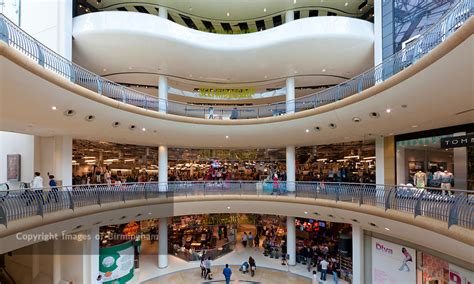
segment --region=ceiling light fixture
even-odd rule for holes
[[[227,206],[228,211],[230,208],[230,206]]]
[[[308,133],[309,133],[309,129],[306,129],[305,132]]]
[[[390,229],[386,227],[385,230],[390,231]]]
[[[417,126],[419,125],[413,125],[410,127],[415,128],[419,127]]]
[[[142,131],[146,131],[146,128],[142,128]]]
[[[56,110],[58,108],[56,106],[52,106],[52,110]]]
[[[296,1],[298,0],[293,0],[293,4],[296,4]]]
[[[345,2],[345,6],[348,6],[348,2]]]
[[[228,139],[229,139],[229,136],[226,135],[225,138]]]
[[[228,13],[227,11],[227,17],[231,16],[230,15],[229,11]]]
[[[265,13],[267,11],[265,7],[263,10]]]
[[[309,213],[306,211],[303,213],[306,215]]]
[[[387,114],[388,113],[391,113],[391,109],[386,109]]]
[[[326,72],[326,69],[322,69],[322,72]]]

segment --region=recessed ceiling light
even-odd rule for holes
[[[228,18],[230,15],[230,13],[228,11],[227,14]]]
[[[58,108],[56,106],[52,106],[52,110],[56,110]]]
[[[419,125],[413,125],[410,127],[415,128],[419,127],[417,126]]]
[[[293,4],[296,4],[296,1],[298,0],[293,0]]]
[[[322,72],[326,72],[326,69],[322,69]]]
[[[142,128],[142,131],[146,131],[146,128]]]
[[[294,74],[297,74],[298,72],[299,71],[294,71]]]
[[[191,7],[188,9],[191,11],[194,9]]]
[[[306,211],[303,213],[307,215],[309,213]]]
[[[127,69],[131,70],[133,68],[131,66]]]
[[[308,133],[309,133],[309,129],[306,129],[305,132]]]
[[[108,70],[105,68],[103,68],[103,71],[106,72]]]
[[[266,12],[266,8],[264,8],[263,11]]]
[[[190,75],[188,76],[192,78],[193,77],[191,73]]]
[[[266,74],[264,77],[265,79],[269,77],[267,76]]]
[[[390,136],[394,135],[394,133],[388,133],[389,137]]]
[[[385,230],[389,231],[390,229],[389,228],[385,228]]]
[[[389,113],[391,112],[391,109],[386,109],[386,112]]]
[[[345,6],[348,6],[348,2],[345,2]]]
[[[148,212],[148,215],[152,215],[152,213],[150,212]]]
[[[228,139],[229,139],[229,136],[226,135],[225,138]]]
[[[230,209],[230,206],[227,206],[227,209]]]

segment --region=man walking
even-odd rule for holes
[[[230,282],[231,277],[232,273],[231,269],[230,269],[228,264],[226,264],[224,270],[223,269],[223,274],[225,278],[226,284],[229,284]]]
[[[206,268],[206,272],[204,278],[205,279],[209,279],[210,281],[211,275],[211,259],[209,256],[208,259],[204,261],[204,267]]]
[[[325,281],[326,281],[327,270],[328,268],[329,263],[325,260],[327,259],[323,259],[320,263],[321,267],[321,276],[320,280]]]
[[[39,172],[35,172],[34,175],[35,175],[31,183],[32,195],[27,204],[28,205],[30,204],[32,200],[36,199],[39,204],[40,201],[42,205],[43,204],[45,203],[43,197],[43,178],[42,178],[40,173]]]

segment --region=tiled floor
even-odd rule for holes
[[[223,283],[222,269],[225,264],[232,265],[233,274],[241,281],[235,283],[249,283],[241,280],[250,280],[244,275],[238,271],[238,267],[251,256],[255,259],[258,271],[252,280],[259,283],[311,283],[310,279],[312,272],[308,272],[305,266],[300,264],[290,267],[281,265],[281,259],[274,259],[264,256],[262,247],[258,249],[249,247],[244,248],[239,241],[234,251],[213,261],[214,280],[221,280],[215,283]],[[142,242],[142,254],[140,258],[140,269],[136,274],[136,282],[145,283],[205,283],[200,277],[199,261],[188,262],[171,255],[169,257],[169,264],[167,268],[159,269],[157,261],[158,257],[156,253],[158,244],[155,242],[151,244],[147,242]],[[333,284],[332,276],[328,275],[327,281],[320,283],[329,284]],[[348,283],[339,279],[340,284]],[[236,239],[240,240],[241,232]],[[249,232],[250,228],[245,230]]]

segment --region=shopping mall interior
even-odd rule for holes
[[[315,284],[474,284],[474,150],[474,0],[141,0],[0,0],[0,284],[192,283]]]

